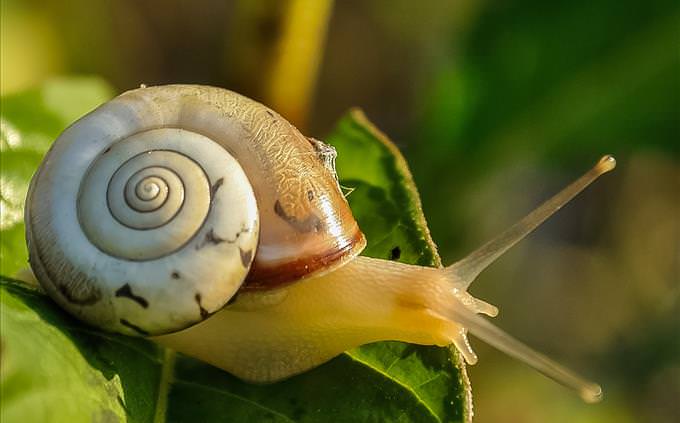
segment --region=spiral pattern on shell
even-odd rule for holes
[[[64,132],[51,151],[32,184],[27,220],[32,265],[43,285],[62,306],[84,320],[107,329],[135,335],[159,334],[181,329],[203,319],[220,308],[234,295],[247,275],[257,245],[259,222],[257,206],[250,182],[238,162],[222,145],[199,133],[177,128],[144,129],[128,135],[111,136],[110,121],[98,110]],[[99,125],[95,134],[91,131],[95,124]]]
[[[136,134],[114,145],[91,166],[81,185],[78,211],[83,228],[91,242],[103,251],[114,256],[131,260],[149,260],[169,254],[186,244],[203,224],[210,207],[210,181],[203,168],[196,160],[214,160],[211,156],[198,159],[191,159],[186,153],[201,156],[206,149],[206,141],[198,134],[176,129],[157,129]],[[173,135],[182,143],[184,148],[189,144],[195,144],[188,153],[166,149]],[[209,154],[222,153],[216,149]],[[105,202],[103,197],[101,193],[106,193]]]

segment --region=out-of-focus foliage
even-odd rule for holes
[[[0,275],[14,275],[19,269],[26,268],[27,255],[25,247],[23,216],[23,208],[28,188],[28,182],[52,142],[62,130],[75,120],[110,98],[112,94],[111,87],[97,78],[59,78],[50,80],[43,85],[19,94],[3,96],[1,104],[0,127],[0,186],[1,191],[0,202]]]
[[[430,199],[454,198],[445,205],[451,214],[460,217],[454,227],[449,227],[450,219],[440,223],[437,212],[431,223],[441,247],[446,250],[459,243],[471,223],[464,202],[475,188],[459,181],[474,177],[481,178],[514,161],[529,161],[561,170],[585,168],[603,153],[613,153],[624,167],[630,155],[636,152],[663,151],[677,158],[680,151],[678,140],[679,116],[677,39],[680,7],[671,2],[656,2],[637,7],[601,0],[593,2],[546,2],[530,1],[480,9],[477,24],[458,45],[461,52],[434,72],[417,132],[413,136],[418,140],[413,152],[414,169]],[[457,183],[434,184],[445,177]],[[426,211],[431,203],[426,199]]]
[[[498,325],[601,382],[605,390],[604,403],[588,407],[559,387],[473,340],[481,363],[469,370],[476,395],[476,421],[559,422],[674,421],[680,392],[679,300],[680,180],[680,73],[678,51],[680,8],[676,1],[578,0],[493,2],[473,0],[412,2],[404,0],[349,0],[334,3],[315,93],[306,118],[308,134],[323,139],[339,115],[351,106],[360,106],[401,147],[415,176],[429,226],[447,264],[489,239],[592,164],[601,154],[614,153],[620,165],[482,275],[472,288],[475,294],[501,306]],[[190,82],[224,86],[265,101],[288,4],[277,0],[129,1],[55,0],[33,1],[4,0],[2,4],[2,92],[29,86],[56,72],[100,74],[123,90],[145,83]]]

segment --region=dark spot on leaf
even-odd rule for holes
[[[400,258],[401,254],[401,250],[399,246],[397,246],[393,248],[390,253],[390,260],[397,260]]]
[[[180,273],[178,271],[174,271],[171,273],[171,277],[174,279],[179,279],[180,277]]]
[[[266,112],[270,117],[274,117],[273,111],[272,113],[270,110],[266,110]]]
[[[126,283],[125,285],[124,285],[115,292],[115,297],[123,297],[128,298],[136,302],[144,308],[148,308],[149,303],[146,299],[140,296],[135,295],[132,291],[130,285]]]
[[[144,336],[148,336],[149,332],[143,329],[136,325],[131,323],[125,319],[120,318],[120,322],[121,324],[133,330],[139,334]]]
[[[312,190],[309,190],[307,193],[307,197],[309,201],[312,201],[314,197],[314,194]]]
[[[202,298],[200,293],[196,293],[195,295],[195,299],[199,307],[199,311],[202,319],[208,318],[207,317],[211,314],[202,306],[201,302]]]
[[[111,146],[108,147],[104,150],[102,154],[106,154],[107,153],[111,150]]]
[[[242,263],[245,268],[248,268],[252,261],[253,255],[253,250],[243,251],[239,246],[239,250]]]

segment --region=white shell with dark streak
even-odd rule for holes
[[[257,204],[251,185],[238,161],[219,144],[200,134],[176,128],[149,129],[129,110],[114,102],[104,105],[67,129],[54,144],[33,180],[27,204],[26,219],[31,264],[42,285],[59,304],[74,315],[104,329],[132,335],[160,334],[178,330],[200,321],[223,306],[239,289],[249,270],[258,241],[259,223]]]

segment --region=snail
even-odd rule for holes
[[[366,242],[342,192],[334,168],[335,150],[322,142],[304,136],[284,118],[263,105],[226,89],[192,85],[144,87],[123,93],[72,124],[57,138],[31,181],[25,212],[26,234],[31,268],[45,291],[67,312],[95,327],[127,335],[149,337],[165,346],[210,363],[248,382],[273,382],[307,371],[356,346],[385,339],[441,346],[455,345],[470,365],[478,361],[466,338],[468,332],[578,392],[586,401],[597,401],[602,389],[517,341],[479,315],[496,316],[498,308],[468,294],[467,288],[480,272],[602,174],[616,166],[612,156],[605,156],[587,173],[490,242],[449,267],[431,268],[360,256]]]

